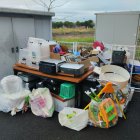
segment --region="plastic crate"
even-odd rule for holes
[[[60,90],[60,97],[61,97],[65,99],[69,99],[74,97],[75,95],[75,85],[70,83],[63,83],[62,85],[61,83]]]

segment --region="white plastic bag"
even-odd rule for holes
[[[37,89],[35,91],[35,88],[32,92],[32,94],[30,94],[30,102],[32,113],[37,116],[41,116],[45,118],[48,117],[52,117],[54,110],[54,105],[52,97],[48,88],[39,88]]]
[[[65,126],[71,129],[73,129],[79,131],[87,126],[88,120],[88,112],[89,111],[75,108],[66,107],[61,111],[60,111],[58,115],[59,123],[63,126]]]
[[[21,93],[22,89],[23,91],[22,79],[19,77],[14,75],[10,75],[5,77],[1,80],[1,86],[5,93],[12,94]]]
[[[24,105],[25,101],[25,97],[27,97],[30,93],[30,91],[28,90],[24,90],[19,94],[7,94],[3,92],[0,93],[0,111],[7,112],[13,111],[11,113],[11,115],[15,115],[17,113],[15,112],[21,111]]]

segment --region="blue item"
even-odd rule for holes
[[[61,48],[59,44],[58,44],[54,47],[53,52],[55,53],[59,53],[61,50]]]
[[[76,51],[73,52],[75,56],[80,56],[80,52]]]
[[[133,73],[135,73],[139,74],[140,72],[140,66],[138,66],[134,65],[133,68]],[[129,73],[131,70],[132,64],[130,64],[128,65],[129,69]]]

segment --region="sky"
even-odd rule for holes
[[[50,10],[53,12],[55,12],[55,17],[53,17],[53,21],[76,21],[95,20],[96,18],[95,13],[106,12],[125,11],[140,11],[140,0],[55,0],[55,1],[52,6],[56,7]],[[50,0],[0,0],[0,7],[4,7],[17,8],[25,9],[42,10],[46,10],[46,8],[40,4],[40,1],[44,1],[48,2]]]

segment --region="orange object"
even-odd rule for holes
[[[100,97],[102,93],[114,93],[114,89],[111,82],[108,82],[105,86],[99,93],[97,96]]]
[[[101,90],[97,96],[100,98],[100,96],[104,93],[109,93],[113,94],[114,98],[115,99],[118,106],[125,120],[126,118],[126,117],[123,111],[117,98],[115,94],[115,89],[114,91],[113,84],[111,82],[107,82],[107,83],[103,89]],[[89,107],[90,103],[83,109],[85,110]]]
[[[125,99],[124,97],[123,99],[119,101],[121,103],[119,104],[124,104],[126,100]]]
[[[118,119],[118,116],[116,107],[112,99],[111,98],[107,98],[103,100],[99,106],[100,114],[100,115],[102,118],[105,123],[106,121],[106,128],[109,128],[110,124],[111,123],[115,124]]]
[[[114,91],[113,84],[110,82],[108,82],[105,86],[99,93],[97,96],[99,97],[104,93],[109,93],[113,94],[113,95],[115,99],[122,114],[125,120],[126,118],[126,117],[123,111],[117,98],[115,94],[115,89]]]

